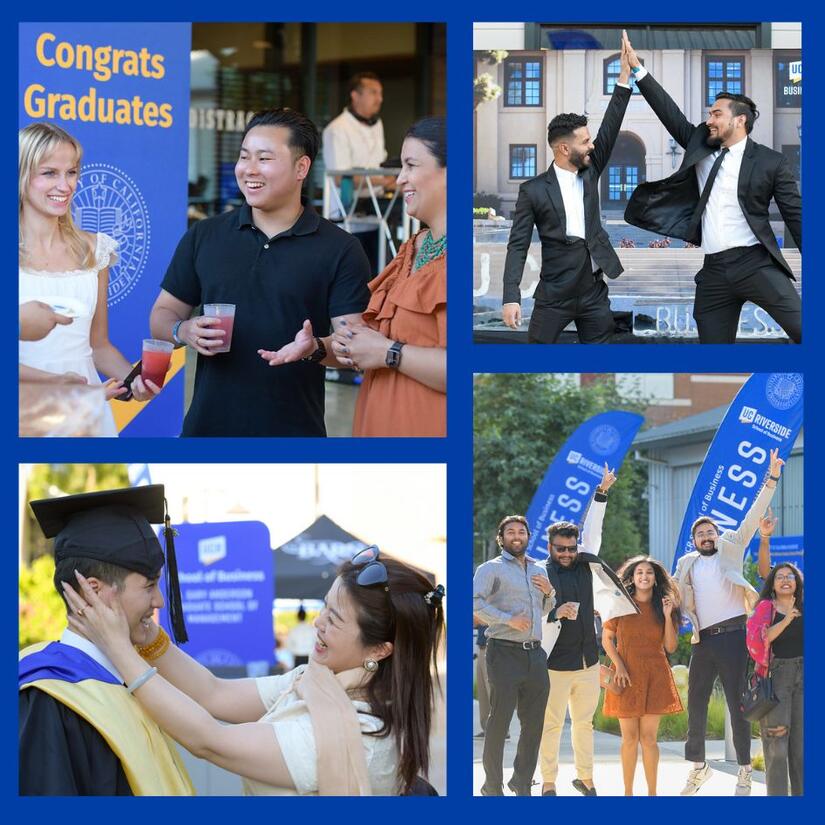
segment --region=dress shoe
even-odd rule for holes
[[[579,779],[577,779],[572,782],[574,788],[578,791],[585,796],[597,796],[597,793],[595,787],[589,788]]]

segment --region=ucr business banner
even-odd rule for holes
[[[80,180],[73,202],[73,215],[81,229],[112,235],[119,244],[117,263],[110,268],[108,298],[110,339],[132,363],[141,357],[142,339],[149,337],[149,314],[174,249],[186,229],[187,197],[191,26],[187,23],[22,23],[19,29],[19,126],[35,121],[52,121],[78,139],[84,150]],[[124,436],[170,436],[179,434],[183,412],[183,348],[175,353],[172,370],[161,395],[150,403],[112,401],[116,421]]]
[[[674,571],[679,558],[694,549],[690,531],[692,523],[700,516],[708,516],[716,522],[720,530],[736,529],[745,517],[765,480],[769,465],[769,452],[778,447],[780,457],[787,460],[803,422],[803,375],[796,373],[756,373],[749,378],[731,404],[709,448],[694,486],[686,511],[679,536],[673,563]]]
[[[526,513],[531,532],[527,553],[536,560],[547,557],[546,529],[553,522],[567,520],[582,525],[586,508],[602,476],[605,463],[617,472],[643,421],[642,416],[624,411],[609,411],[595,415],[580,425],[568,439],[552,461]]]
[[[189,639],[185,646],[187,653],[206,666],[233,667],[253,665],[262,676],[274,658],[272,553],[268,528],[261,522],[231,522],[225,523],[186,524],[176,526],[178,533],[175,544],[184,615]],[[169,628],[168,613],[165,608],[162,612],[162,623]]]
[[[794,536],[772,536],[769,541],[770,562],[772,567],[784,562],[789,562],[795,565],[799,570],[803,572],[804,556],[804,536],[798,535]],[[760,536],[756,535],[752,540],[747,551],[749,557],[755,564],[758,559],[760,540]]]

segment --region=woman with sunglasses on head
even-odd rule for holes
[[[770,672],[773,691],[778,703],[760,721],[766,776],[767,794],[771,796],[788,796],[788,790],[794,796],[803,794],[803,738],[804,734],[803,703],[803,576],[792,563],[783,562],[775,566],[767,576],[757,604],[747,624],[747,639],[749,652],[756,663],[756,673],[763,676]]]
[[[675,583],[658,561],[643,555],[629,559],[617,573],[639,609],[638,613],[615,618],[604,623],[602,637],[603,646],[615,669],[615,684],[622,690],[619,694],[606,689],[603,712],[606,717],[618,717],[622,734],[621,757],[625,794],[632,797],[635,773],[640,743],[648,795],[656,796],[659,753],[657,741],[660,716],[680,712],[683,708],[675,684],[667,655],[676,651],[681,620]]]
[[[148,618],[146,645],[134,648],[119,604],[105,605],[80,575],[81,594],[64,587],[71,607],[69,624],[100,647],[118,670],[131,692],[160,726],[190,752],[241,776],[247,795],[390,795],[416,793],[429,766],[429,739],[437,677],[436,661],[443,625],[443,586],[434,587],[421,572],[395,559],[381,557],[373,545],[342,565],[316,621],[317,641],[309,663],[281,676],[233,680],[219,678],[171,644],[167,635]]]

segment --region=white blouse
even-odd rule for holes
[[[271,724],[295,788],[279,788],[243,777],[244,792],[248,795],[318,795],[317,754],[311,720],[306,704],[292,689],[295,679],[307,666],[301,666],[282,676],[269,676],[256,679],[257,689],[267,711],[259,721]],[[364,701],[353,701],[360,722],[367,766],[373,795],[398,795],[400,788],[398,773],[398,754],[394,735],[381,738],[365,734],[373,733],[381,729],[381,721],[369,712],[369,706]]]

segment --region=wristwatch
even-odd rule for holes
[[[179,338],[178,333],[183,322],[183,320],[178,320],[173,326],[172,330],[172,334],[173,342],[178,346],[184,345],[186,343],[181,339]]]
[[[314,363],[317,363],[323,360],[327,355],[327,351],[322,339],[316,336],[315,338],[316,348],[313,353],[302,358],[303,361]]]
[[[388,368],[396,369],[400,367],[401,361],[401,351],[405,344],[399,341],[394,341],[388,349],[386,356],[386,364]]]

